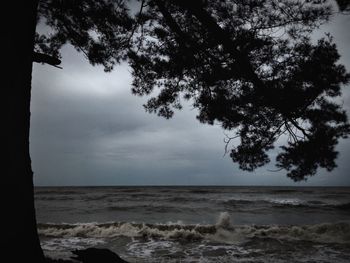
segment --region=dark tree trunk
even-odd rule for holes
[[[3,197],[4,204],[1,208],[1,216],[4,221],[1,227],[1,248],[4,252],[0,254],[1,259],[10,262],[43,262],[44,259],[38,236],[35,215],[33,185],[33,175],[29,150],[30,106],[31,90],[32,61],[36,21],[38,0],[25,0],[15,1],[11,0],[2,3],[2,15],[7,21],[2,23],[2,41],[4,45],[2,49],[4,73],[1,95],[2,99],[1,103],[3,108],[1,117],[2,140],[4,147],[1,152],[5,155],[1,158],[3,162],[1,167],[2,171],[3,193],[7,193]]]

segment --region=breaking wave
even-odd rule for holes
[[[271,225],[232,225],[229,213],[225,212],[220,214],[218,221],[215,225],[188,225],[180,223],[158,224],[135,223],[125,222],[101,223],[54,224],[39,224],[38,227],[39,234],[44,237],[53,237],[57,238],[64,237],[101,238],[110,238],[120,236],[135,238],[137,237],[144,238],[173,239],[175,240],[188,241],[205,240],[224,243],[233,244],[241,243],[253,238],[269,238],[290,241],[308,241],[320,243],[329,243],[350,244],[350,222],[325,223],[321,224],[296,226]]]
[[[344,203],[332,204],[324,202],[317,200],[303,201],[296,199],[272,199],[260,200],[238,199],[231,199],[227,200],[222,201],[226,206],[230,207],[241,207],[245,208],[246,206],[254,208],[255,207],[259,207],[266,208],[270,207],[279,208],[311,208],[318,209],[316,208],[325,209],[348,210],[350,213],[350,203]]]

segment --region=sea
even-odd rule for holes
[[[36,210],[40,239],[45,254],[53,258],[70,258],[72,250],[94,247],[110,249],[129,262],[268,262],[350,262],[350,187],[271,187],[211,186],[153,186],[125,187],[35,187]]]

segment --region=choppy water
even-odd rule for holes
[[[36,188],[35,194],[40,236],[45,253],[51,256],[68,257],[72,249],[80,249],[86,247],[105,247],[111,249],[130,262],[349,262],[350,254],[350,188],[311,188],[289,187],[67,187],[61,188]]]

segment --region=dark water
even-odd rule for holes
[[[61,188],[36,188],[35,194],[40,236],[45,253],[53,256],[68,257],[71,249],[89,247],[107,247],[131,262],[350,262],[350,188],[311,188],[289,187],[67,187]]]

